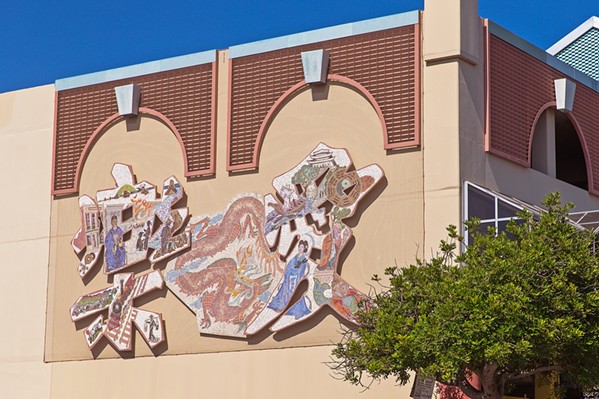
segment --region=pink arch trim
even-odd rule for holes
[[[589,149],[583,134],[582,129],[573,112],[567,112],[566,114],[570,120],[574,127],[581,145],[585,159],[585,163],[588,182],[588,191],[593,194],[598,195],[599,191],[595,190],[593,182],[593,175],[591,165],[591,160],[589,154]],[[527,165],[530,168],[532,164],[532,145],[537,124],[542,114],[548,109],[552,107],[556,107],[556,101],[550,101],[543,105],[536,114],[531,128],[528,146]]]
[[[60,190],[54,190],[54,183],[53,186],[52,195],[63,195],[77,193],[79,189],[80,179],[82,170],[88,155],[97,139],[106,131],[109,126],[119,119],[122,116],[117,112],[106,119],[96,128],[86,143],[82,151],[79,159],[77,165],[74,183],[72,188]],[[153,116],[165,124],[169,128],[176,138],[181,148],[184,162],[184,174],[186,177],[191,175],[188,170],[187,154],[180,134],[175,126],[166,116],[159,112],[150,108],[144,107],[139,107],[139,114],[143,114]]]
[[[230,165],[231,135],[230,130],[227,139],[227,171],[239,171],[243,170],[254,169],[258,167],[259,160],[261,149],[266,131],[277,113],[285,102],[295,95],[301,90],[308,86],[304,79],[290,88],[278,98],[271,107],[263,120],[258,133],[254,147],[254,152],[252,162],[238,165]],[[345,76],[334,74],[329,74],[326,80],[342,83],[352,87],[362,94],[371,104],[378,116],[382,126],[384,139],[384,148],[389,149],[394,147],[388,145],[388,133],[386,123],[381,109],[377,102],[370,92],[363,86],[354,80]]]

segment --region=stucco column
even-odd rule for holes
[[[436,251],[440,240],[446,238],[446,226],[450,224],[461,225],[461,162],[467,162],[468,148],[473,140],[482,144],[484,99],[483,40],[482,23],[478,15],[477,0],[426,0],[423,15],[423,138],[424,202],[425,256],[430,256],[431,250]]]

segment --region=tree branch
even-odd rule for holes
[[[533,370],[527,372],[506,374],[505,382],[511,381],[523,378],[537,374],[545,372],[554,371],[563,371],[563,366],[545,366],[543,367],[539,367]]]

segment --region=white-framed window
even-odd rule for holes
[[[463,185],[463,220],[465,221],[474,218],[480,219],[480,232],[486,232],[489,227],[495,227],[497,233],[504,232],[510,220],[514,219],[518,219],[517,212],[522,211],[524,207],[502,195],[468,181],[465,181]],[[462,223],[462,232],[465,238],[465,244],[468,246],[472,239],[471,234],[465,230],[465,226]]]

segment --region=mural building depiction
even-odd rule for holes
[[[155,187],[147,182],[136,184],[130,166],[115,163],[112,172],[117,188],[97,192],[95,200],[85,195],[80,198],[81,227],[72,240],[72,246],[82,259],[77,271],[83,278],[97,262],[103,249],[104,274],[114,274],[113,286],[80,297],[71,309],[71,319],[75,321],[108,309],[108,319],[98,316],[83,332],[90,349],[104,335],[117,350],[131,350],[132,322],[136,326],[149,346],[154,347],[165,339],[161,314],[133,308],[133,299],[151,290],[162,288],[163,282],[196,315],[199,332],[232,337],[248,337],[268,327],[274,332],[301,322],[326,305],[347,320],[355,324],[360,305],[368,298],[347,282],[337,273],[340,254],[352,235],[352,230],[343,221],[354,214],[360,201],[383,177],[383,170],[375,164],[355,170],[347,150],[330,148],[322,142],[298,165],[273,180],[274,194],[247,193],[236,195],[220,213],[192,217],[183,231],[179,232],[186,222],[188,210],[173,207],[183,197],[183,188],[174,176],[165,179],[159,199]],[[148,258],[152,264],[169,257],[163,277],[159,269],[139,276],[119,271]],[[307,281],[307,289],[295,302],[290,303],[301,281]],[[131,216],[124,220],[125,210]]]

